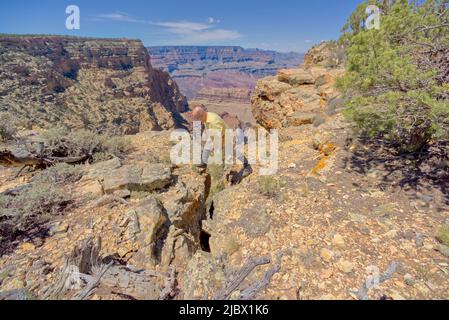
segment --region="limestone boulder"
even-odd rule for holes
[[[314,123],[314,118],[325,118],[327,111],[327,106],[329,102],[338,98],[339,94],[336,90],[334,85],[336,79],[345,71],[342,69],[328,69],[321,67],[309,67],[311,68],[285,69],[279,71],[277,77],[267,77],[259,80],[251,100],[252,104],[252,112],[257,122],[266,129],[270,129],[305,125]]]
[[[296,85],[313,84],[315,83],[315,80],[312,74],[307,70],[302,68],[297,68],[299,69],[283,69],[278,71],[277,77],[280,82],[284,82],[294,86]]]
[[[171,167],[161,163],[154,164],[151,163],[147,164],[140,164],[126,165],[113,171],[108,173],[104,178],[103,184],[105,193],[111,194],[118,190],[126,189],[132,191],[143,191],[150,192],[164,188],[170,184],[171,180]]]
[[[115,170],[121,167],[122,165],[121,160],[118,158],[113,158],[113,159],[105,161],[95,163],[88,166],[85,170],[86,172],[82,179],[83,180],[97,179],[101,179],[105,176],[109,175],[111,171]]]
[[[131,261],[133,265],[141,267],[147,267],[156,263],[159,257],[163,242],[167,234],[169,225],[169,219],[164,209],[158,200],[154,197],[150,196],[137,204],[125,214],[125,217],[122,223],[122,227],[124,227],[123,238],[129,244],[123,252],[125,256],[132,251],[136,252],[132,257]]]

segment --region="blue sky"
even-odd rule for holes
[[[64,34],[82,36],[139,38],[147,45],[240,45],[247,48],[256,48],[271,49],[285,52],[290,51],[305,52],[310,46],[323,40],[336,39],[341,28],[349,15],[362,0],[220,0],[157,0],[74,0],[70,1],[60,0],[16,0],[12,1],[0,1],[0,33],[13,33]],[[65,23],[67,16],[65,10],[68,5],[78,5],[81,13],[81,30],[66,30]]]

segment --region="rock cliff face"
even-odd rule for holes
[[[175,77],[181,77],[190,74],[196,74],[201,75],[205,69],[211,71],[224,70],[235,71],[262,76],[272,75],[277,69],[299,63],[302,59],[302,55],[295,53],[281,53],[274,51],[255,49],[246,49],[236,46],[215,46],[208,47],[186,46],[168,46],[164,47],[150,47],[149,51],[152,57],[154,66],[165,68]]]
[[[339,63],[330,64],[333,60],[334,51],[329,49],[329,45],[324,44],[313,48],[306,55],[304,66],[300,68],[279,70],[276,76],[266,77],[258,82],[252,98],[252,112],[258,123],[268,129],[302,125],[322,122],[338,108],[341,107],[342,102],[334,86],[335,79],[343,74],[344,70]]]
[[[330,41],[332,42],[323,42],[311,48],[304,57],[304,67],[309,68],[315,66],[320,66],[330,68],[340,68],[344,66],[345,60],[344,48],[336,42]]]
[[[243,122],[246,123],[254,124],[255,122],[254,118],[251,112],[250,104],[251,96],[251,90],[240,88],[202,88],[197,94],[196,98],[190,102],[193,104],[202,104],[207,106],[208,111],[214,112],[219,114],[226,112],[235,116]]]
[[[148,48],[152,58],[153,64],[156,68],[161,68],[169,72],[171,75],[179,84],[184,94],[189,98],[194,98],[199,90],[204,87],[225,87],[252,88],[256,82],[258,78],[270,75],[274,75],[278,69],[291,67],[300,63],[303,57],[301,54],[293,53],[282,53],[257,49],[245,49],[241,47],[233,46],[214,46],[208,47],[186,46],[167,46],[165,47],[152,47]]]
[[[80,38],[45,36],[0,37],[0,109],[11,113],[29,127],[46,127],[62,124],[75,128],[88,128],[101,131],[112,131],[116,133],[135,133],[141,130],[156,129],[165,129],[176,126],[176,114],[187,110],[186,99],[180,92],[176,84],[167,73],[153,68],[150,62],[150,56],[141,41],[136,40]]]

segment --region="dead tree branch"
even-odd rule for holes
[[[277,254],[276,262],[275,266],[268,270],[265,274],[261,281],[255,283],[246,289],[241,292],[239,299],[242,300],[250,300],[254,298],[257,294],[266,288],[267,288],[271,280],[271,279],[274,275],[275,274],[280,271],[281,267],[281,260],[283,255],[281,252]]]
[[[176,287],[176,270],[174,267],[170,267],[170,274],[166,281],[164,288],[161,292],[160,295],[159,300],[168,300],[174,298],[178,293],[178,291]]]
[[[44,168],[57,163],[64,163],[73,164],[80,163],[89,159],[90,155],[85,155],[74,157],[53,157],[49,156],[43,157],[38,157],[33,155],[25,156],[21,156],[13,154],[10,150],[0,151],[0,166],[9,167],[17,167],[32,166],[40,168]]]
[[[242,268],[226,287],[221,290],[214,296],[214,300],[225,300],[229,299],[233,292],[234,292],[256,267],[263,265],[269,264],[271,261],[271,259],[267,257],[257,258],[250,257],[246,263]],[[279,272],[281,267],[281,263],[282,253],[278,253],[277,258],[276,265],[272,268],[267,271],[261,281],[255,283],[242,291],[239,296],[239,300],[246,300],[253,299],[257,294],[268,286],[271,279],[275,273]]]
[[[70,256],[67,258],[58,280],[52,287],[48,288],[44,296],[45,299],[64,299],[81,300],[88,299],[100,287],[113,294],[138,300],[155,300],[161,297],[173,297],[175,280],[173,273],[169,275],[148,270],[139,270],[131,267],[115,264],[113,260],[106,264],[99,255],[101,248],[101,239],[88,238],[80,247],[75,247]],[[170,288],[170,292],[167,291],[161,292],[160,286],[165,282]],[[77,287],[73,290],[73,280]]]
[[[392,278],[393,275],[396,271],[400,264],[399,262],[392,262],[386,271],[381,275],[379,277],[377,284],[380,284]],[[357,291],[356,295],[359,300],[369,300],[368,293],[372,286],[368,278],[364,283],[362,287]]]

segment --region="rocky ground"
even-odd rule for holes
[[[279,170],[274,176],[261,176],[257,165],[253,165],[253,173],[238,183],[230,183],[222,173],[212,166],[205,172],[189,165],[173,166],[170,160],[170,131],[148,131],[129,136],[129,152],[121,157],[81,165],[80,179],[68,180],[59,186],[71,197],[64,209],[35,229],[11,239],[2,238],[0,264],[0,298],[22,295],[40,298],[141,299],[210,299],[215,298],[294,299],[449,299],[449,285],[449,164],[447,144],[433,144],[419,154],[401,156],[388,146],[358,138],[340,113],[342,102],[332,84],[342,71],[337,60],[329,58],[325,47],[318,46],[306,56],[304,67],[282,71],[259,82],[253,97],[253,113],[260,126],[279,129]],[[40,171],[25,170],[17,178],[18,168],[0,168],[0,196],[22,193]],[[75,287],[63,277],[75,265],[84,280]],[[96,277],[100,278],[98,287],[85,296],[81,294]],[[92,241],[101,237],[101,247]],[[95,263],[90,267],[86,266],[89,259]],[[2,144],[0,150],[12,147]],[[236,167],[225,171],[230,174]]]
[[[255,298],[276,299],[357,299],[357,294],[374,266],[383,274],[393,261],[400,264],[391,278],[368,292],[370,299],[448,299],[449,263],[447,253],[436,238],[438,228],[448,222],[448,195],[431,183],[400,185],[388,182],[389,166],[354,159],[355,155],[366,154],[368,145],[350,138],[350,132],[339,114],[318,128],[311,125],[281,129],[279,173],[271,177],[258,176],[256,166],[253,174],[239,185],[229,186],[208,198],[210,190],[210,177],[188,166],[175,168],[169,164],[168,152],[171,145],[168,132],[139,134],[132,138],[132,152],[124,160],[114,159],[86,166],[81,180],[69,186],[76,204],[50,223],[46,234],[22,239],[0,258],[1,292],[25,287],[39,298],[57,280],[65,259],[75,247],[91,236],[102,236],[101,256],[109,257],[133,267],[166,273],[171,265],[176,267],[178,294],[175,299],[201,299],[214,297],[250,257],[270,257],[272,263],[255,269],[240,286],[241,290],[262,279],[266,271],[272,268],[278,254],[282,254],[279,272],[275,273],[266,289],[262,290]],[[15,169],[1,169],[1,192],[27,182],[34,173],[27,173],[14,180]],[[92,298],[97,299],[118,299],[123,297],[102,288]],[[238,298],[242,291],[236,290],[230,298]]]
[[[435,237],[438,228],[448,222],[447,194],[438,189],[423,185],[415,188],[409,185],[402,187],[384,183],[390,171],[382,165],[368,169],[366,173],[359,173],[354,163],[349,160],[355,150],[367,148],[362,144],[344,142],[347,128],[338,116],[334,122],[325,125],[318,130],[308,127],[297,129],[291,128],[283,132],[288,138],[280,146],[280,169],[273,185],[266,190],[267,181],[263,177],[252,176],[239,185],[226,190],[215,197],[213,219],[203,225],[212,235],[210,242],[212,255],[219,256],[227,252],[231,266],[240,266],[249,255],[261,256],[269,254],[274,258],[279,251],[284,253],[280,272],[275,274],[269,288],[259,297],[269,299],[356,299],[356,293],[363,285],[374,265],[382,275],[393,262],[398,262],[400,266],[393,277],[368,293],[370,299],[390,298],[395,299],[448,299],[448,259]]]

